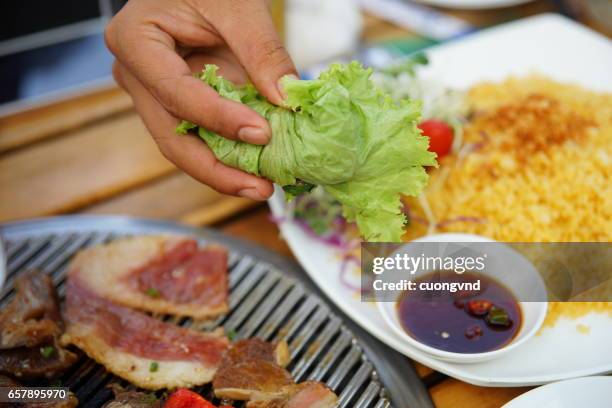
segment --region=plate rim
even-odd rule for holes
[[[518,404],[530,403],[530,399],[536,394],[536,398],[540,394],[545,393],[558,388],[563,389],[569,383],[596,383],[603,382],[608,383],[609,386],[612,386],[612,377],[608,376],[587,376],[585,377],[579,377],[561,381],[546,384],[528,391],[516,397],[504,404],[501,408],[519,408],[522,406]]]

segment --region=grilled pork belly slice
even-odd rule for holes
[[[213,381],[214,392],[217,397],[235,400],[247,400],[257,393],[274,393],[283,387],[294,383],[291,375],[281,366],[286,366],[289,361],[289,355],[287,343],[283,341],[275,344],[263,341],[257,337],[245,340],[241,340],[231,345],[231,347],[226,353],[217,372]]]
[[[251,400],[246,405],[247,408],[333,408],[337,406],[338,399],[334,392],[319,382],[308,381],[298,384],[290,385],[283,388],[276,394],[255,394]]]
[[[213,381],[214,394],[219,398],[234,400],[248,400],[247,408],[330,408],[336,406],[337,396],[323,384],[315,382],[307,382],[296,385],[288,371],[283,368],[289,361],[289,352],[287,343],[283,341],[275,344],[266,342],[257,338],[252,338],[234,343],[226,353],[219,369]]]
[[[0,373],[10,374],[21,379],[32,379],[45,377],[51,379],[56,378],[76,362],[77,356],[73,353],[54,343],[43,344],[36,347],[21,347],[0,351]]]
[[[232,344],[224,356],[222,365],[227,366],[240,363],[249,360],[260,360],[269,362],[284,367],[288,364],[290,359],[288,346],[285,340],[275,343],[271,343],[255,337],[250,339],[240,340]]]
[[[121,239],[108,244],[89,248],[78,253],[73,260],[69,269],[69,275],[76,276],[95,293],[99,296],[120,305],[154,313],[188,316],[197,319],[207,319],[226,312],[228,308],[227,253],[225,248],[218,246],[199,248],[196,240],[179,236],[141,236]]]
[[[131,390],[126,390],[118,384],[114,383],[110,387],[115,395],[114,399],[104,404],[102,408],[162,408],[162,402],[152,393],[147,393]]]
[[[16,278],[16,294],[9,304],[0,311],[0,373],[5,373],[20,378],[30,379],[42,377],[53,378],[58,376],[75,362],[78,357],[73,353],[64,349],[57,344],[57,337],[63,332],[63,324],[59,310],[57,295],[51,279],[48,275],[40,272],[30,271]]]
[[[293,384],[294,382],[289,372],[276,364],[267,361],[259,360],[248,360],[229,366],[222,366],[214,377],[213,386],[215,394],[218,398],[236,400],[249,400],[258,394],[273,394],[285,386]]]
[[[0,310],[0,350],[21,347],[33,347],[49,341],[61,334],[62,330],[62,324],[56,292],[51,279],[48,275],[35,271],[30,271],[18,277],[15,284],[16,294],[10,303]]]
[[[161,321],[138,311],[116,304],[91,291],[81,280],[81,275],[71,274],[67,282],[65,314],[66,332],[61,339],[64,344],[71,343],[83,350],[90,357],[106,367],[111,372],[142,388],[155,390],[165,388],[186,387],[188,388],[210,382],[218,368],[228,344],[227,338],[220,333],[205,333]]]

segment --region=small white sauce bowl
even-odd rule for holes
[[[524,343],[536,334],[542,325],[547,313],[548,302],[518,302],[521,310],[522,320],[521,327],[511,342],[496,350],[478,353],[462,353],[446,351],[429,346],[415,339],[404,330],[400,321],[397,303],[402,293],[398,293],[394,301],[376,302],[379,311],[390,328],[394,331],[407,343],[417,349],[443,361],[458,363],[476,363],[494,359],[509,353]],[[514,261],[521,266],[521,271],[517,273],[507,273],[507,269],[503,270],[498,266],[496,270],[485,269],[486,275],[492,277],[502,284],[516,296],[512,284],[518,279],[524,279],[525,274],[532,274],[530,282],[534,282],[529,293],[535,293],[533,299],[546,299],[546,287],[542,278],[533,265],[519,253],[505,244],[502,248],[508,255],[515,257]],[[458,243],[481,242],[497,242],[491,239],[471,234],[447,233],[443,234],[433,234],[411,242],[453,242]],[[518,274],[523,274],[521,278]]]

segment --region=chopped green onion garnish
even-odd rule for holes
[[[41,355],[45,358],[49,358],[50,357],[54,354],[55,350],[54,347],[50,346],[44,346],[46,347],[41,347],[40,350]]]
[[[237,334],[235,330],[230,330],[227,334],[228,339],[231,341],[232,341],[236,338]]]
[[[150,297],[155,298],[159,297],[160,296],[160,292],[157,289],[153,288],[148,288],[145,293]]]
[[[155,372],[158,371],[159,366],[158,362],[153,361],[153,362],[150,363],[149,371],[151,372]]]
[[[487,323],[493,326],[500,326],[507,327],[511,325],[512,321],[509,315],[505,309],[499,307],[493,306],[489,311],[486,317]]]

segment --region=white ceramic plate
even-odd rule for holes
[[[583,376],[612,372],[612,355],[609,351],[612,337],[612,319],[605,315],[589,314],[576,321],[562,319],[552,328],[533,338],[511,353],[496,360],[474,364],[457,364],[439,361],[408,345],[386,325],[374,304],[362,303],[356,294],[340,282],[340,259],[335,250],[311,238],[295,224],[284,222],[280,226],[283,235],[302,265],[316,283],[339,307],[359,324],[382,341],[413,359],[441,372],[473,384],[487,386],[509,386],[534,385]],[[493,28],[429,50],[430,64],[422,73],[423,77],[434,78],[453,88],[465,88],[484,80],[501,80],[512,74],[525,74],[536,71],[560,81],[574,82],[591,89],[612,92],[612,43],[608,39],[562,17],[547,14]],[[272,212],[278,217],[282,217],[285,206],[281,190],[269,201]],[[577,323],[588,327],[590,332],[584,335],[577,328]]]
[[[460,9],[486,9],[508,7],[526,3],[533,1],[534,0],[416,0],[417,2],[430,5],[449,8]]]
[[[599,408],[609,408],[612,403],[612,377],[588,377],[569,380],[546,385],[532,390],[516,398],[505,405],[501,408],[574,408],[578,407]]]

